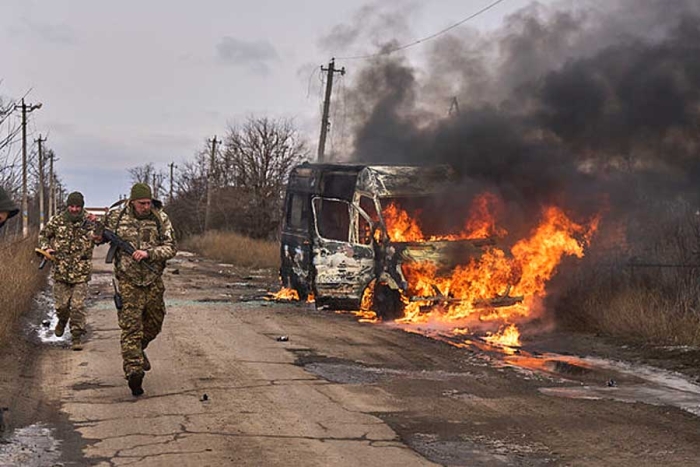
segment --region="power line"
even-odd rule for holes
[[[496,0],[480,10],[452,25],[431,35],[425,37],[404,45],[377,53],[373,54],[345,57],[338,57],[338,60],[344,60],[367,59],[391,54],[398,51],[404,50],[430,40],[443,34],[461,25],[493,8],[506,0]]]
[[[1,150],[8,146],[15,141],[15,137],[19,134],[21,130],[21,126],[18,126],[18,127],[11,131],[6,138],[0,140],[0,150]]]

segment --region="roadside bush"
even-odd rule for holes
[[[647,218],[632,216],[621,218],[620,225],[626,226],[626,234],[612,244],[600,245],[615,236],[603,231],[598,245],[579,263],[566,265],[557,278],[555,288],[563,292],[551,299],[559,322],[574,330],[599,333],[631,342],[639,342],[663,345],[685,345],[700,346],[700,223],[696,212],[681,205],[663,209],[647,209]]]
[[[33,250],[36,245],[36,235],[32,234],[28,238],[13,240],[9,238],[0,243],[0,345],[7,341],[7,337],[23,314],[31,308],[33,298],[46,283],[46,273],[37,270],[38,260]]]
[[[205,234],[192,236],[181,242],[181,249],[193,251],[205,257],[240,266],[259,268],[279,268],[279,246],[278,242],[254,239],[232,232],[211,231]]]

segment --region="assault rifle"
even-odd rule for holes
[[[135,247],[127,241],[118,236],[116,233],[105,228],[102,235],[105,240],[111,244],[107,254],[105,262],[108,263],[112,263],[117,250],[121,249],[126,254],[130,256],[136,251]],[[157,274],[159,273],[152,265],[144,260],[138,262],[146,267],[151,271]]]

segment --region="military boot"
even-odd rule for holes
[[[128,385],[132,392],[132,395],[139,396],[143,394],[144,392],[142,385],[144,374],[143,372],[133,372],[127,376]]]
[[[146,354],[144,350],[142,353],[143,357],[143,370],[146,371],[146,372],[151,370],[151,365],[149,359],[148,359]]]
[[[59,337],[63,336],[67,322],[68,321],[65,321],[59,320],[54,330],[55,337]]]
[[[79,351],[83,350],[83,345],[80,336],[73,336],[72,339],[72,344],[71,346],[73,351]]]

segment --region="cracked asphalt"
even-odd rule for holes
[[[276,466],[411,466],[434,465],[506,466],[593,466],[696,465],[700,454],[700,418],[678,408],[607,400],[574,399],[544,395],[541,389],[571,386],[572,381],[533,372],[527,373],[492,363],[476,350],[460,348],[390,326],[359,323],[352,315],[317,309],[307,304],[274,303],[261,300],[267,290],[277,290],[276,272],[246,270],[180,253],[165,272],[167,310],[163,331],[147,352],[153,367],[144,380],[145,396],[133,398],[122,375],[116,314],[111,299],[111,266],[103,264],[104,249],[97,249],[88,318],[89,332],[85,350],[76,353],[64,345],[40,345],[33,349],[33,364],[21,365],[14,390],[21,395],[23,385],[29,388],[25,398],[11,404],[10,410],[24,413],[24,423],[44,423],[59,441],[60,459],[47,465],[152,466]]]

